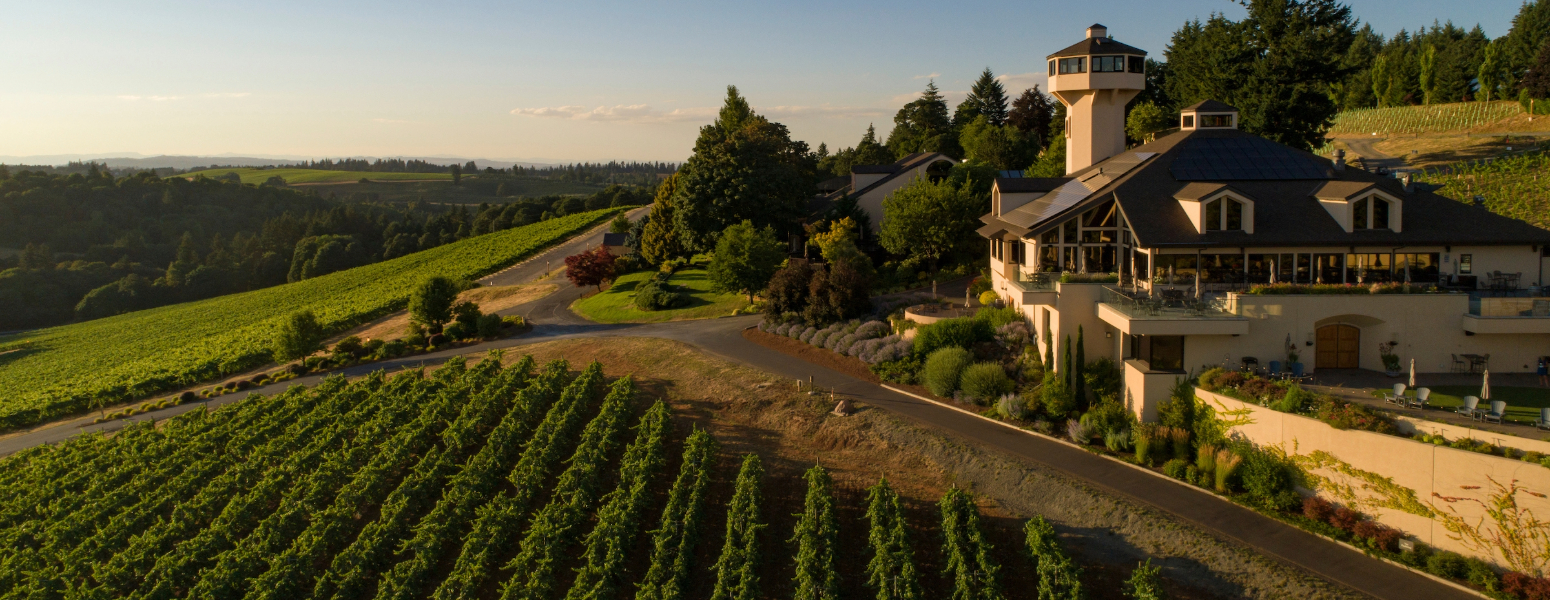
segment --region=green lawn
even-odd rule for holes
[[[1540,417],[1540,408],[1550,407],[1550,388],[1493,386],[1491,390],[1492,399],[1507,402],[1507,415],[1508,419],[1531,423]],[[1451,409],[1456,409],[1463,406],[1463,397],[1471,395],[1479,397],[1480,386],[1422,386],[1431,388],[1427,406]],[[1483,399],[1479,408],[1489,408]],[[1413,397],[1415,392],[1411,391],[1406,394]]]
[[[242,168],[227,168],[225,169],[209,169],[184,174],[179,177],[191,177],[201,175],[210,178],[215,178],[228,173],[237,173],[244,183],[260,184],[272,177],[278,176],[286,180],[287,184],[355,182],[362,178],[375,181],[420,180],[451,180],[450,173],[415,173],[340,171],[290,168],[270,169]]]
[[[747,296],[735,293],[715,292],[706,272],[703,268],[688,268],[679,271],[670,278],[670,283],[686,288],[691,297],[689,305],[681,308],[656,311],[643,311],[634,306],[634,290],[650,278],[652,271],[642,271],[622,276],[601,293],[574,302],[571,307],[574,312],[588,319],[603,323],[636,323],[711,318],[731,315],[733,311],[748,306]]]

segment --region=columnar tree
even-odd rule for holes
[[[650,264],[659,264],[687,254],[683,246],[680,235],[675,228],[676,196],[680,175],[676,173],[664,180],[658,188],[649,217],[641,233],[640,249],[642,257]]]
[[[838,530],[832,479],[823,467],[816,465],[804,474],[808,486],[804,508],[790,542],[796,546],[794,588],[793,598],[797,600],[833,600],[838,598],[838,577],[836,569]]]
[[[866,514],[869,524],[869,541],[872,557],[867,566],[868,586],[877,592],[876,600],[918,600],[924,597],[919,585],[913,553],[909,540],[900,497],[884,478],[868,490],[868,509]]]
[[[747,454],[744,458],[735,483],[733,496],[729,506],[725,534],[725,541],[719,558],[713,569],[717,578],[710,600],[755,600],[760,597],[759,564],[759,531],[766,527],[760,517],[762,498],[761,483],[763,472],[761,461],[756,454]]]

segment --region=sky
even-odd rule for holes
[[[10,3],[0,24],[0,56],[6,56],[0,93],[0,156],[68,154],[132,155],[351,156],[447,156],[530,161],[685,160],[700,126],[710,122],[729,84],[736,85],[760,113],[789,126],[794,138],[835,148],[854,145],[872,122],[885,137],[895,111],[933,79],[954,105],[986,66],[1001,77],[1012,97],[1035,83],[1044,89],[1043,57],[1081,39],[1088,24],[1103,23],[1115,38],[1161,59],[1168,39],[1183,22],[1219,12],[1240,19],[1245,9],[1230,0],[953,2],[399,2],[60,2]],[[1506,34],[1519,1],[1348,0],[1357,17],[1385,35],[1449,20],[1467,27],[1477,24],[1492,38]]]

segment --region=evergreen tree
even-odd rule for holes
[[[1054,113],[1054,100],[1040,91],[1037,85],[1025,90],[1012,104],[1007,119],[1007,123],[1022,132],[1035,147],[1043,149],[1050,134],[1050,128]]]
[[[1004,86],[996,79],[991,70],[987,67],[972,86],[965,102],[972,102],[974,109],[974,116],[985,116],[991,125],[1000,126],[1005,124],[1008,116],[1008,100]]]
[[[761,461],[757,455],[749,454],[744,457],[735,485],[733,496],[729,506],[723,547],[719,558],[713,569],[717,578],[710,600],[755,600],[760,597],[758,532],[767,526],[760,522],[760,507],[762,503],[761,483],[763,472]]]
[[[684,246],[691,251],[708,251],[714,247],[716,237],[728,226],[748,219],[757,227],[772,226],[781,234],[791,229],[805,210],[816,171],[816,164],[805,143],[792,140],[786,127],[756,114],[734,86],[729,86],[726,100],[716,122],[701,128],[693,155],[684,165],[675,198],[674,226]]]
[[[1087,404],[1086,395],[1085,366],[1086,367],[1084,344],[1083,326],[1078,324],[1078,333],[1074,350],[1074,360],[1072,364],[1073,371],[1072,376],[1072,386],[1073,394],[1080,408],[1085,408]]]
[[[1519,11],[1513,18],[1511,28],[1508,34],[1498,40],[1502,47],[1498,50],[1504,55],[1498,59],[1504,61],[1510,84],[1520,85],[1529,70],[1536,62],[1543,49],[1550,44],[1550,0],[1523,1]]]
[[[1037,148],[1021,131],[1012,126],[991,124],[986,116],[980,115],[962,130],[960,140],[967,158],[990,166],[997,170],[1012,170],[1028,164]]]
[[[1068,389],[1074,389],[1074,385],[1072,377],[1073,373],[1072,368],[1072,343],[1071,338],[1068,334],[1065,339],[1061,365],[1061,375],[1064,382]]]
[[[808,485],[804,508],[790,542],[796,546],[794,588],[793,599],[798,600],[834,600],[838,598],[838,577],[836,569],[838,530],[832,479],[823,467],[815,465],[804,476]]]
[[[945,103],[932,79],[920,97],[899,109],[894,118],[894,128],[890,134],[886,146],[897,159],[909,154],[919,152],[940,152],[959,159],[963,155]]]
[[[1436,89],[1436,66],[1437,50],[1434,45],[1427,45],[1420,58],[1419,84],[1423,95],[1423,104],[1432,105]]]
[[[686,254],[679,235],[675,229],[675,208],[677,187],[680,175],[675,173],[664,180],[658,188],[651,211],[641,235],[641,256],[650,264],[657,265]]]

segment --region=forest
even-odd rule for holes
[[[0,168],[0,246],[21,251],[0,261],[0,331],[55,325],[277,285],[402,256],[466,238],[590,210],[649,202],[649,191],[614,185],[589,196],[547,196],[494,204],[448,206],[416,202],[398,205],[346,200],[281,187],[245,185],[211,179],[159,178],[147,172],[115,179],[108,171],[89,170],[87,174],[56,175]]]

